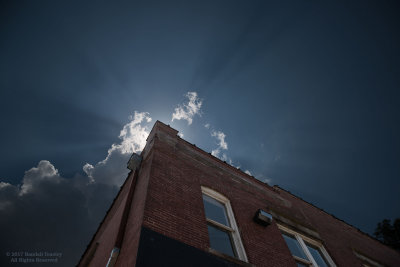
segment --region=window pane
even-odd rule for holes
[[[230,225],[227,216],[224,204],[206,195],[203,195],[203,201],[205,209],[206,217],[220,223],[230,227]]]
[[[235,257],[235,254],[232,245],[230,234],[215,227],[211,225],[208,225],[208,229],[210,241],[210,247],[218,251],[233,257]]]
[[[295,263],[297,263],[297,267],[308,267],[311,265],[307,265],[303,263],[297,262]]]
[[[298,257],[308,260],[298,241],[293,237],[286,234],[283,234],[283,236],[292,254]]]
[[[316,263],[317,263],[319,267],[327,267],[329,266],[326,262],[319,249],[306,243],[307,247],[309,250]]]

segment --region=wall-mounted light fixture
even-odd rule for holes
[[[254,220],[255,222],[264,226],[269,226],[267,225],[271,224],[273,218],[271,214],[261,209],[258,209],[254,217]]]
[[[140,164],[141,164],[142,158],[141,156],[135,153],[133,153],[130,158],[127,164],[127,168],[133,171],[134,171],[139,168]]]

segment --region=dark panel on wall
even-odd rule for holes
[[[147,228],[143,227],[141,231],[140,241],[138,250],[136,267],[155,267],[159,266],[184,267],[190,266],[197,267],[207,266],[220,267],[237,267],[241,266],[234,263],[218,257],[170,238],[153,231]]]

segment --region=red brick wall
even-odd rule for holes
[[[149,144],[143,154],[143,159],[139,173],[138,178],[134,181],[134,172],[131,172],[114,202],[112,206],[98,230],[80,262],[79,266],[84,266],[90,250],[98,243],[98,245],[93,257],[90,261],[90,266],[106,266],[111,253],[115,245],[122,217],[130,188],[134,186],[134,192],[122,243],[120,253],[114,266],[135,266],[137,252],[141,229],[146,197],[148,191],[147,188],[151,171],[152,155],[151,147]],[[132,184],[136,182],[136,185]]]
[[[241,237],[249,262],[257,266],[296,266],[275,222],[267,227],[263,227],[253,222],[253,217],[258,208],[270,209],[317,232],[320,236],[328,252],[338,266],[360,266],[361,263],[351,249],[355,249],[365,254],[390,266],[400,266],[400,257],[398,253],[341,221],[279,188],[273,188],[225,164],[181,139],[168,133],[163,133],[162,128],[166,125],[160,125],[161,129],[154,138],[152,168],[143,220],[143,226],[190,245],[207,251],[209,244],[207,228],[202,200],[201,185],[206,186],[224,195],[230,200]]]
[[[353,249],[388,266],[400,266],[400,254],[362,233],[353,227],[337,219],[306,202],[279,188],[271,187],[224,163],[176,136],[177,131],[161,123],[157,122],[148,138],[148,142],[142,154],[143,160],[134,193],[121,250],[115,266],[135,266],[141,227],[143,226],[162,234],[208,252],[209,244],[207,227],[202,198],[201,186],[206,186],[226,196],[230,201],[249,262],[257,266],[270,266],[274,267],[297,266],[282,237],[275,220],[270,226],[264,227],[253,222],[254,213],[260,208],[271,211],[317,233],[329,254],[338,266],[361,266],[361,261],[353,254]],[[132,173],[95,236],[91,245],[100,242],[90,266],[105,266],[116,239],[126,198],[133,178]]]
[[[145,206],[145,202],[148,191],[149,178],[151,174],[152,168],[153,152],[151,151],[148,153],[144,153],[143,162],[142,162],[133,197],[131,208],[129,212],[129,216],[127,221],[126,228],[120,252],[115,266],[122,266],[120,267],[129,266],[135,266],[138,247],[143,216]]]
[[[91,261],[91,266],[105,266],[107,262],[112,250],[114,246],[120,223],[124,208],[130,185],[132,181],[133,177],[133,173],[131,173],[113,204],[111,208],[108,212],[104,220],[89,245],[89,247],[86,251],[84,256],[80,262],[79,266],[83,266],[83,263],[85,263],[88,256],[87,253],[92,249],[94,249],[94,247],[97,242],[99,243],[93,257]]]
[[[281,189],[281,195],[290,200],[293,204],[294,209],[301,210],[306,214],[308,220],[314,227],[321,237],[321,239],[325,241],[325,246],[331,256],[335,259],[338,266],[359,266],[360,262],[354,255],[352,248],[368,256],[369,258],[378,260],[390,266],[400,266],[400,254],[392,249],[382,244],[378,241],[369,237],[355,228],[343,222],[307,203],[302,201],[285,191]]]

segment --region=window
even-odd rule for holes
[[[298,266],[328,267],[334,267],[336,266],[321,243],[300,234],[296,232],[281,225],[278,226],[282,232],[282,235],[284,239]]]
[[[247,262],[247,258],[240,237],[229,200],[224,196],[206,187],[201,187],[203,195],[203,202],[204,206],[211,249],[213,249],[222,253],[239,259]]]

